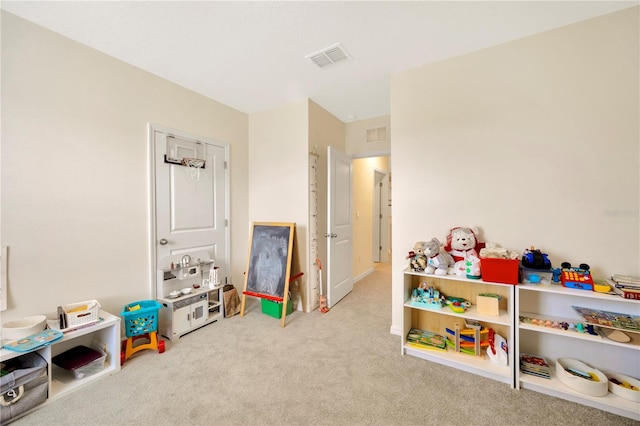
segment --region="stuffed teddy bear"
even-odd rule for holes
[[[425,273],[429,274],[442,275],[453,274],[454,272],[453,266],[455,262],[452,256],[444,250],[441,250],[441,242],[436,238],[432,238],[432,240],[425,243],[424,250],[424,254],[427,259],[427,266],[425,269]]]
[[[465,277],[468,275],[466,261],[470,260],[470,266],[473,266],[473,271],[471,271],[469,278],[480,278],[480,265],[478,251],[484,247],[484,243],[480,243],[477,238],[477,229],[466,227],[456,227],[451,229],[447,237],[445,249],[455,260],[454,271],[456,275]]]
[[[410,267],[412,271],[419,272],[423,272],[427,265],[427,259],[424,253],[426,242],[422,241],[419,241],[414,244],[413,250],[409,252],[407,259],[410,259]]]

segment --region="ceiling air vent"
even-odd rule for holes
[[[319,68],[326,68],[339,63],[349,61],[353,58],[346,52],[346,51],[340,43],[337,43],[319,51],[306,56],[304,57],[312,60]]]
[[[366,130],[366,143],[370,143],[385,142],[387,139],[387,126],[382,126],[384,127],[372,128]]]

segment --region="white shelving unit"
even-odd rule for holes
[[[640,332],[623,331],[632,339],[627,343],[621,343],[600,336],[520,321],[524,317],[571,323],[585,323],[584,319],[575,311],[574,306],[636,316],[640,316],[640,302],[591,291],[567,288],[557,284],[546,286],[527,284],[512,285],[473,280],[452,276],[437,276],[414,272],[408,269],[404,273],[404,289],[402,353],[442,364],[509,384],[518,389],[528,389],[568,400],[640,421],[640,403],[625,399],[610,392],[601,397],[594,397],[576,391],[568,387],[557,378],[555,370],[556,359],[565,357],[577,359],[603,372],[619,373],[636,378],[640,377]],[[509,366],[505,367],[494,364],[484,355],[480,357],[456,352],[450,349],[443,351],[417,349],[407,344],[406,336],[412,327],[445,335],[445,328],[453,329],[457,322],[463,329],[465,320],[476,320],[486,327],[492,328],[499,334],[507,339],[509,350]],[[412,290],[424,282],[448,296],[461,297],[473,303],[478,293],[495,293],[503,296],[498,317],[479,315],[474,305],[463,314],[456,314],[448,308],[432,309],[416,306],[411,303]],[[551,365],[551,379],[520,373],[519,360],[522,353],[544,356]]]
[[[514,285],[494,283],[451,276],[436,276],[412,271],[407,269],[404,273],[404,294],[403,317],[402,353],[442,364],[508,384],[515,387],[513,368],[514,322]],[[505,338],[509,349],[508,366],[503,366],[493,363],[482,350],[480,356],[455,352],[450,348],[446,351],[441,351],[415,348],[407,344],[406,337],[411,327],[446,335],[445,328],[454,329],[457,322],[462,330],[466,321],[477,320],[485,327],[494,329],[496,333]],[[410,300],[413,289],[419,286],[422,282],[426,282],[427,286],[431,286],[447,296],[464,298],[472,303],[471,307],[461,314],[456,313],[446,306],[441,309],[431,309],[413,305]],[[499,304],[499,316],[480,315],[476,308],[476,296],[481,293],[499,294],[502,298]]]
[[[121,335],[120,318],[102,310],[100,314],[101,321],[95,324],[86,326],[73,331],[65,332],[63,338],[47,346],[33,350],[43,357],[48,364],[47,373],[49,381],[48,396],[47,402],[60,398],[94,381],[120,371]],[[79,345],[91,347],[98,345],[106,354],[105,366],[102,370],[94,374],[86,376],[80,379],[76,379],[73,373],[54,365],[51,361],[53,357]],[[0,361],[6,361],[24,355],[26,352],[17,352],[4,349],[0,349]],[[29,410],[18,417],[25,415],[34,410]],[[16,420],[12,417],[11,421]]]
[[[517,342],[516,359],[519,360],[521,353],[541,355],[551,364],[551,380],[521,373],[516,367],[516,387],[532,390],[551,395],[634,419],[640,421],[640,404],[609,393],[602,397],[593,397],[576,391],[568,387],[557,378],[554,366],[558,358],[564,357],[575,358],[603,372],[617,372],[633,377],[640,377],[640,333],[624,331],[632,340],[627,343],[619,343],[603,337],[567,330],[531,324],[520,321],[520,316],[562,322],[585,323],[584,319],[571,306],[576,306],[638,316],[640,312],[640,302],[625,299],[615,295],[603,294],[591,291],[566,288],[560,285],[542,286],[526,284],[517,285],[516,297],[517,319]]]

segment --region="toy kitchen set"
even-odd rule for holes
[[[203,326],[224,318],[222,290],[224,284],[220,282],[219,273],[220,269],[206,252],[194,252],[187,255],[175,255],[164,258],[158,266],[156,284],[157,301],[162,305],[159,314],[159,323],[158,328],[159,334],[170,340],[178,339],[182,336]]]

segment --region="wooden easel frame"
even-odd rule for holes
[[[245,305],[247,296],[262,298],[278,302],[282,302],[281,327],[285,326],[292,260],[293,256],[293,245],[295,234],[295,223],[287,222],[252,222],[250,235],[246,270],[242,298],[240,315],[244,317]],[[273,265],[272,257],[275,245],[280,245],[284,242],[279,240],[287,236],[286,244],[287,248],[284,276],[280,275],[276,289],[271,288],[273,283],[268,283],[268,287],[264,287],[256,271],[257,267],[256,262],[269,258]],[[260,251],[268,249],[270,253],[265,255]],[[278,290],[282,286],[282,293]]]

